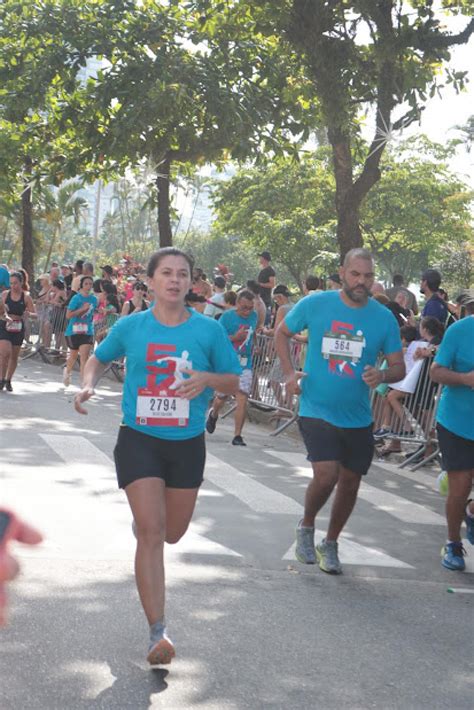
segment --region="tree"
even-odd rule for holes
[[[50,260],[55,248],[61,246],[60,242],[66,222],[70,219],[76,227],[87,206],[87,201],[77,193],[83,186],[81,182],[77,181],[72,182],[68,182],[57,188],[48,187],[43,191],[41,217],[51,228],[51,236],[45,261],[44,272],[48,271]]]
[[[322,271],[334,266],[337,256],[333,207],[335,185],[333,177],[328,167],[329,158],[327,150],[321,149],[316,157],[305,157],[300,162],[287,158],[280,158],[271,164],[241,169],[230,181],[217,184],[214,193],[214,202],[217,218],[214,228],[218,234],[241,239],[256,252],[265,248],[275,255],[275,260],[286,268],[301,290],[305,276],[316,268]]]
[[[336,185],[337,236],[342,257],[351,248],[362,244],[359,212],[364,199],[381,177],[380,162],[385,148],[393,132],[417,120],[428,98],[442,89],[444,79],[440,69],[445,67],[446,81],[460,91],[465,83],[466,72],[452,70],[447,66],[450,59],[450,48],[467,42],[474,31],[473,0],[460,0],[455,7],[447,2],[444,9],[437,7],[431,0],[411,2],[400,0],[280,0],[223,4],[217,0],[197,0],[190,4],[206,16],[216,15],[219,19],[222,43],[226,36],[245,41],[256,27],[267,39],[278,43],[281,53],[291,58],[291,67],[296,62],[312,85],[313,97],[317,98],[331,148]],[[355,158],[355,141],[359,135],[362,110],[371,108],[374,112],[374,127],[373,138],[365,153],[361,168],[357,170]],[[445,12],[467,16],[464,29],[456,34],[449,34],[444,25]],[[402,113],[395,118],[396,108]]]
[[[382,163],[383,173],[380,181],[369,194],[362,210],[361,225],[365,243],[374,253],[385,277],[391,280],[394,273],[403,273],[406,279],[418,278],[421,271],[436,262],[449,245],[462,245],[473,237],[470,210],[474,196],[474,192],[448,169],[447,161],[455,147],[436,144],[422,136],[404,142],[395,150],[387,150]]]

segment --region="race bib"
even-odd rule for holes
[[[18,333],[22,331],[23,323],[21,320],[12,320],[6,322],[6,330],[9,332],[14,333]]]
[[[322,339],[322,354],[325,359],[333,358],[337,358],[351,361],[355,363],[359,361],[362,355],[365,344],[365,338],[361,335],[350,336],[344,333],[333,334],[328,332]]]
[[[87,335],[88,333],[88,324],[86,323],[74,323],[72,327],[73,334],[77,335],[78,334],[83,334]]]
[[[138,392],[136,414],[136,423],[143,426],[173,426],[184,427],[188,425],[189,420],[190,404],[189,400],[176,396],[176,391],[167,389],[163,390],[158,388],[153,392],[145,388],[140,388]]]

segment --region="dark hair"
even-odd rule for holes
[[[116,309],[117,313],[119,312],[120,308],[119,303],[117,297],[114,293],[107,293],[106,298],[106,304],[111,305]]]
[[[108,281],[104,279],[103,281],[102,279],[102,287],[103,291],[107,294],[111,294],[116,295],[116,286]]]
[[[434,269],[427,269],[422,275],[422,281],[426,282],[430,291],[435,292],[439,289],[441,282],[441,276],[440,272]]]
[[[54,287],[60,289],[58,290],[63,290],[65,289],[65,285],[64,282],[59,279],[54,279],[51,285]]]
[[[75,268],[76,272],[82,271],[83,266],[84,264],[84,260],[82,259],[78,259],[75,264]]]
[[[84,262],[83,267],[83,272],[84,270],[88,272],[90,273],[86,275],[94,274],[94,265],[90,262]]]
[[[398,273],[393,275],[393,278],[392,281],[394,287],[403,285],[404,281],[404,278],[402,274],[398,274]]]
[[[407,325],[403,325],[400,329],[400,336],[405,339],[409,343],[410,343],[416,340],[418,336],[416,327]]]
[[[232,291],[227,291],[224,295],[224,302],[229,305],[235,306],[236,304],[237,299],[237,295],[234,291],[230,290]]]
[[[24,276],[23,280],[22,287],[24,291],[29,291],[30,289],[28,273],[24,268],[20,268],[19,271]]]
[[[253,280],[248,280],[246,283],[246,288],[251,291],[254,295],[258,296],[261,295],[262,290],[260,286],[257,281]]]
[[[95,279],[93,283],[93,289],[94,293],[101,293],[103,289],[102,288],[102,279]],[[89,277],[88,277],[86,278],[91,278]]]
[[[237,295],[237,301],[241,300],[242,299],[252,300],[253,301],[255,297],[254,293],[248,289],[242,289]]]
[[[148,289],[146,284],[140,281],[138,281],[134,284],[133,289],[134,290],[140,290],[138,289],[145,291],[146,293]]]
[[[94,285],[94,281],[91,275],[83,275],[80,280],[80,288],[82,288],[85,281],[86,280],[90,280]]]
[[[215,287],[220,288],[225,288],[226,282],[224,277],[220,276],[216,276],[214,279],[214,283]]]
[[[205,296],[199,295],[190,290],[186,295],[185,298],[185,302],[190,304],[191,303],[205,303],[207,298],[203,297]]]
[[[320,280],[317,276],[313,275],[308,275],[305,280],[305,284],[307,291],[316,290],[320,288]]]
[[[15,271],[10,274],[10,278],[17,278],[23,286],[24,281],[24,277],[23,274],[19,271]]]
[[[438,339],[439,343],[444,335],[445,328],[443,324],[436,318],[432,316],[426,316],[421,319],[420,326],[427,330],[432,337]]]
[[[183,251],[174,247],[163,247],[154,253],[150,258],[147,268],[147,277],[152,278],[160,262],[167,256],[177,256],[184,258],[188,265],[190,270],[190,275],[192,275],[194,266],[194,262],[190,255]]]

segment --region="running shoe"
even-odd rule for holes
[[[296,543],[295,556],[298,561],[303,564],[316,564],[316,557],[314,543],[314,527],[302,527],[301,520],[296,529]]]
[[[212,410],[212,409],[208,412],[208,416],[206,422],[206,429],[209,434],[211,434],[215,431],[218,418],[217,416],[213,415]]]
[[[452,542],[447,544],[441,549],[442,561],[442,565],[449,570],[462,571],[465,569],[465,562],[463,558],[466,552],[461,542]]]
[[[71,376],[66,367],[64,367],[63,370],[63,383],[65,387],[66,387],[70,386],[71,382]]]
[[[150,665],[160,665],[169,664],[175,656],[175,650],[172,642],[166,632],[166,627],[162,626],[161,630],[157,632],[155,630],[154,637],[150,643],[147,659]]]
[[[320,569],[330,574],[342,574],[342,568],[338,556],[338,543],[335,541],[328,541],[325,539],[316,546],[315,550]]]
[[[469,542],[473,545],[474,545],[474,518],[469,516],[466,512],[465,518],[465,522],[467,531],[466,535]],[[467,502],[468,507],[471,502],[472,502],[472,498],[467,501]]]
[[[372,433],[375,440],[384,438],[388,435],[392,433],[390,429],[382,427]]]
[[[243,436],[237,435],[239,436],[235,436],[232,441],[232,445],[237,446],[247,446],[242,437]]]
[[[5,388],[8,392],[12,392],[13,390],[13,388],[10,380],[5,380]]]

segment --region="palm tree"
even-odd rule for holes
[[[44,271],[47,273],[53,250],[61,237],[65,222],[71,217],[76,226],[79,222],[80,218],[84,211],[88,206],[87,200],[76,193],[83,187],[82,183],[78,181],[72,181],[65,184],[58,189],[50,187],[45,188],[42,197],[43,208],[41,216],[52,229],[52,235],[50,241],[45,263]]]

